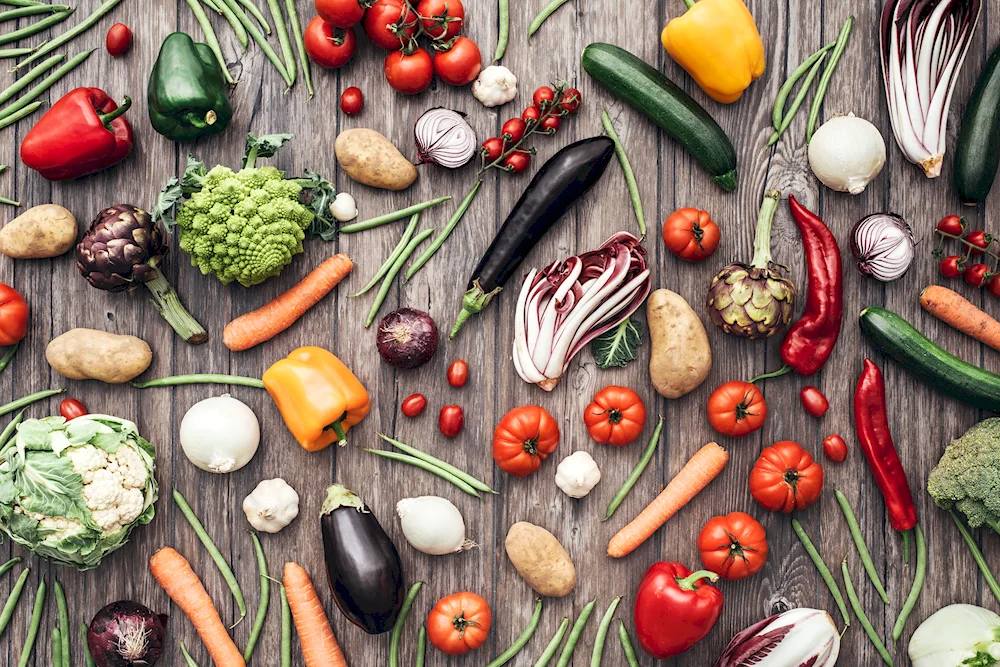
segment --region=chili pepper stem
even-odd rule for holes
[[[719,575],[713,572],[706,570],[699,570],[684,578],[676,578],[678,587],[686,591],[692,591],[697,589],[697,582],[702,579],[708,579],[711,584],[719,580]]]
[[[750,380],[750,384],[756,384],[760,380],[774,378],[782,376],[788,373],[791,369],[789,365],[785,365],[776,371],[761,374],[756,376]]]
[[[903,560],[904,564],[909,565],[909,554],[910,532],[909,530],[902,532],[903,542]]]
[[[773,221],[781,195],[780,191],[771,188],[765,194],[759,215],[755,234],[753,259],[751,263],[752,268],[765,269],[769,267],[772,260],[770,239]]]

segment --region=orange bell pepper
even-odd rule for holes
[[[332,353],[320,347],[306,346],[292,351],[287,358],[277,361],[263,375],[264,386],[276,404],[289,430],[302,447],[308,451],[320,451],[336,441],[341,447],[347,444],[346,433],[366,416],[371,408],[368,393],[351,371]]]

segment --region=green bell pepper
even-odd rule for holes
[[[234,111],[227,95],[227,88],[218,63],[212,51],[206,44],[194,42],[190,36],[182,32],[176,32],[167,36],[161,47],[159,55],[150,74],[147,97],[150,120],[153,127],[157,132],[173,141],[188,141],[222,132],[229,125]]]

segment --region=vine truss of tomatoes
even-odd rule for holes
[[[1000,257],[991,249],[996,238],[982,230],[969,230],[966,222],[957,215],[949,215],[939,221],[934,231],[939,240],[934,250],[934,257],[939,260],[939,271],[945,278],[957,278],[961,276],[969,285],[986,289],[996,297],[1000,297]],[[961,248],[960,254],[945,255],[945,244],[957,242]]]

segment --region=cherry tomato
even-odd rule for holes
[[[578,110],[582,97],[580,91],[574,88],[567,88],[564,89],[560,98],[560,108],[570,114],[574,114]]]
[[[446,83],[453,86],[463,86],[475,80],[481,69],[482,60],[479,48],[474,41],[466,37],[458,37],[448,49],[437,52],[434,58],[434,69],[438,76]]]
[[[60,415],[68,421],[76,418],[82,416],[89,414],[83,403],[75,399],[68,398],[61,401],[59,408]]]
[[[363,108],[364,100],[362,91],[357,87],[352,86],[343,91],[340,101],[340,109],[347,115],[354,115],[360,112]]]
[[[407,54],[403,51],[395,51],[387,55],[384,65],[385,76],[390,86],[397,91],[409,95],[415,95],[426,89],[433,80],[433,65],[431,56],[426,49],[418,47],[411,54]]]
[[[463,26],[465,13],[461,0],[421,0],[417,6],[417,13],[421,18],[425,33],[435,40],[443,41],[451,38],[458,34]]]
[[[559,116],[555,115],[550,115],[543,120],[539,126],[541,130],[549,134],[554,134],[559,128],[561,124],[561,120]]]
[[[526,123],[520,118],[511,118],[502,125],[501,132],[501,137],[506,141],[507,145],[512,145],[517,143],[523,138],[526,127]]]
[[[936,229],[947,234],[961,237],[964,230],[965,224],[962,218],[956,215],[948,215],[941,219],[937,224]]]
[[[355,51],[356,45],[356,38],[354,28],[343,29],[334,27],[317,16],[310,21],[304,33],[304,45],[309,58],[318,66],[329,69],[335,69],[341,67],[350,61]]]
[[[415,393],[405,398],[401,404],[401,412],[407,417],[412,418],[417,416],[423,412],[427,405],[427,400],[425,396],[419,393]]]
[[[525,108],[520,118],[528,125],[530,125],[538,121],[540,117],[540,110],[536,107],[532,105]]]
[[[976,247],[969,248],[972,254],[982,254],[982,251],[988,248],[993,239],[993,237],[982,230],[975,230],[966,235],[965,240],[969,243]]]
[[[994,296],[1000,298],[1000,274],[997,274],[990,278],[987,284],[987,288],[990,293]]]
[[[963,275],[964,280],[969,284],[976,287],[983,287],[989,272],[987,265],[979,263],[975,263],[968,267],[965,271]]]
[[[417,30],[417,18],[408,4],[404,5],[400,0],[377,0],[367,11],[363,20],[364,31],[375,45],[387,50],[396,50],[401,48],[405,42],[400,35],[412,36]]]
[[[827,437],[823,442],[824,452],[827,458],[836,463],[840,463],[846,460],[848,454],[847,445],[843,438],[840,435],[834,434]]]
[[[454,438],[461,432],[464,422],[464,415],[461,407],[454,405],[446,405],[440,410],[438,425],[441,432],[446,438]]]
[[[518,151],[511,154],[504,160],[504,165],[511,171],[516,174],[522,173],[527,169],[530,164],[530,154]]]
[[[110,55],[114,57],[120,56],[127,52],[131,44],[133,35],[131,29],[127,26],[121,23],[115,23],[108,31],[106,38],[106,48]]]
[[[502,139],[498,137],[492,137],[483,142],[481,150],[485,156],[487,163],[495,162],[502,155],[504,148],[504,144]]]
[[[469,368],[467,363],[460,359],[453,362],[449,367],[447,373],[447,382],[453,387],[463,387],[467,382],[469,375]]]
[[[829,407],[829,402],[823,393],[817,388],[813,386],[805,386],[800,393],[800,399],[807,413],[814,417],[820,417],[828,411]]]
[[[365,14],[366,6],[357,0],[315,0],[316,13],[325,21],[335,27],[344,28],[352,27],[360,23]]]
[[[962,275],[966,267],[966,262],[964,258],[956,255],[952,255],[941,260],[939,267],[940,274],[947,278],[956,278]]]
[[[544,111],[553,102],[555,94],[552,88],[548,86],[541,86],[534,91],[532,99],[533,105]]]

